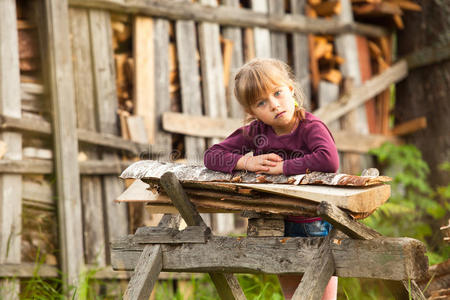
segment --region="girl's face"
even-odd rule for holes
[[[271,90],[269,94],[262,98],[257,100],[250,108],[249,114],[273,128],[276,134],[280,135],[290,133],[294,128],[296,124],[296,118],[294,118],[295,110],[295,99],[293,96],[293,87],[282,85],[280,86],[276,86]]]

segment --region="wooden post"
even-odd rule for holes
[[[174,205],[178,210],[188,226],[201,226],[206,227],[205,223],[189,199],[183,188],[174,173],[170,172],[166,172],[161,178],[161,185],[164,189],[171,199]],[[245,299],[243,292],[233,274],[211,273],[209,275],[214,283],[219,294],[222,299]]]
[[[17,29],[16,12],[16,1],[12,0],[0,1],[0,113],[2,115],[21,119],[20,73],[19,68],[18,33]],[[19,174],[6,174],[0,176],[0,263],[21,263],[22,202],[22,176]],[[4,159],[15,160],[22,160],[22,138],[21,134],[12,132],[2,132],[0,135],[0,140],[6,144],[7,150],[3,157]],[[16,279],[2,279],[0,282],[0,298],[5,299],[13,299],[18,298],[20,287],[20,281]]]
[[[118,136],[118,122],[117,113],[118,103],[116,91],[111,22],[109,12],[101,10],[89,10],[89,15],[91,50],[93,77],[95,88],[94,92],[97,124],[96,128],[99,132]],[[107,246],[111,240],[128,234],[127,207],[114,202],[114,200],[124,189],[123,183],[117,176],[111,175],[106,175],[101,178],[103,183],[102,188],[103,207],[106,212],[104,221],[99,219],[97,223],[101,228],[105,227],[105,236],[104,240]],[[108,150],[101,153],[100,157],[105,161],[112,163],[119,163],[120,158],[117,153],[114,153]],[[106,262],[108,265],[110,258],[109,251],[109,247],[106,247]]]
[[[80,192],[79,167],[77,159],[78,155],[78,142],[76,132],[76,123],[72,61],[72,55],[70,47],[70,39],[68,5],[68,0],[45,0],[45,13],[42,17],[46,23],[47,41],[45,48],[41,53],[46,53],[47,63],[49,71],[46,75],[49,81],[49,89],[52,106],[53,118],[53,126],[55,149],[55,160],[58,196],[58,213],[61,262],[65,285],[77,285],[77,278],[83,263],[83,253],[82,220]]]
[[[270,32],[271,46],[271,53],[273,58],[276,58],[286,63],[288,62],[287,43],[287,38],[286,33],[280,32],[274,32]],[[275,17],[281,18],[285,15],[284,7],[285,1],[268,1],[268,10],[270,16]]]
[[[356,239],[363,239],[365,240],[382,236],[378,232],[352,219],[340,209],[332,204],[326,202],[322,202],[318,207],[318,215],[346,234],[350,237]],[[408,299],[409,291],[409,286],[411,286],[411,299],[425,300],[425,297],[420,289],[413,279],[409,282],[407,279],[400,282],[396,281],[388,281],[388,286],[392,293],[399,299]]]
[[[335,271],[335,263],[331,251],[330,242],[334,234],[332,231],[324,239],[321,245],[315,254],[307,269],[305,271],[301,281],[292,298],[294,300],[321,300],[324,292],[327,285]]]

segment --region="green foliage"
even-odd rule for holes
[[[406,236],[415,238],[425,242],[432,239],[434,233],[432,225],[441,222],[450,208],[448,202],[442,200],[450,198],[450,185],[433,189],[427,180],[430,170],[427,164],[422,158],[421,152],[414,145],[403,145],[397,146],[387,142],[380,147],[370,151],[385,168],[384,173],[394,178],[391,183],[391,196],[388,202],[382,206],[372,215],[364,221],[369,226],[379,231],[385,236]],[[430,264],[439,263],[447,255],[444,247],[429,244],[427,248],[438,251],[429,253]],[[450,163],[441,164],[441,169],[450,171]]]
[[[280,300],[284,299],[277,277],[273,275],[257,274],[242,274],[237,276],[239,282],[245,294],[247,299],[263,300],[264,299]]]

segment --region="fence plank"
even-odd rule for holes
[[[90,28],[90,35],[92,47],[93,74],[94,76],[97,113],[96,118],[98,121],[98,129],[100,133],[109,134],[114,136],[118,136],[118,122],[117,113],[118,102],[116,93],[114,61],[113,55],[111,22],[109,12],[97,10],[89,10]],[[113,201],[124,189],[123,183],[117,176],[109,175],[102,176],[103,188],[103,206],[106,212],[105,216],[106,218],[105,223],[100,223],[100,226],[106,226],[105,232],[106,258],[107,264],[110,260],[109,249],[109,242],[117,237],[126,235],[128,231],[127,208],[125,205],[119,205]],[[111,164],[119,164],[120,160],[118,154],[110,151],[104,151],[101,155],[103,162]]]
[[[0,110],[0,114],[13,117],[20,118],[21,114],[20,79],[19,62],[18,35],[16,21],[16,1],[12,0],[0,1]],[[0,175],[0,263],[21,263],[21,238],[22,224],[21,220],[22,208],[22,176],[19,174]],[[18,160],[22,160],[22,137],[20,133],[6,132],[0,133],[0,140],[7,144],[7,149],[3,158],[7,159]],[[0,282],[0,298],[11,299],[17,298],[20,290],[20,281],[13,279],[2,279]]]
[[[155,108],[154,85],[154,55],[153,32],[153,22],[152,18],[140,16],[134,16],[133,54],[135,62],[134,66],[135,70],[134,85],[134,94],[135,110],[136,114],[143,117],[148,137],[149,144],[153,144],[155,137]]]
[[[256,57],[267,58],[271,57],[271,44],[270,33],[268,29],[259,27],[254,27],[254,31],[255,53]],[[259,1],[252,1],[252,10],[258,12],[262,13],[267,14],[268,10],[268,4],[267,0],[261,0]]]
[[[41,53],[47,53],[49,73],[48,75],[50,95],[52,105],[55,149],[55,158],[58,195],[58,213],[61,262],[65,285],[77,285],[77,278],[83,263],[83,249],[81,199],[80,194],[79,167],[76,158],[78,154],[78,143],[76,133],[76,123],[72,61],[72,55],[70,45],[68,2],[59,0],[45,0],[45,13],[43,18],[46,23],[47,38],[46,49]]]
[[[154,40],[155,62],[154,68],[156,76],[155,77],[155,98],[160,100],[155,102],[156,109],[156,123],[155,144],[161,147],[166,156],[161,159],[168,160],[172,149],[172,141],[171,134],[167,133],[162,130],[162,114],[171,110],[170,108],[169,77],[170,73],[169,66],[169,22],[164,19],[154,19]]]
[[[308,35],[304,33],[293,33],[293,41],[292,50],[293,56],[294,72],[296,76],[297,81],[301,87],[304,94],[304,101],[303,105],[306,110],[310,111],[311,107],[311,91],[309,73],[309,48],[308,44],[309,42]],[[297,15],[305,15],[305,10],[306,0],[291,0],[291,6],[292,14]]]
[[[227,94],[228,112],[229,112],[228,116],[232,118],[238,118],[243,119],[245,116],[244,112],[234,95],[233,88],[234,90],[234,77],[238,70],[242,65],[244,61],[243,55],[242,42],[242,36],[241,29],[237,27],[223,27],[223,34],[224,38],[232,41],[233,45],[231,63],[228,81],[226,96]],[[239,7],[239,0],[225,0],[224,5],[235,7]]]
[[[92,131],[96,131],[95,100],[94,89],[96,88],[93,76],[93,63],[91,57],[91,52],[93,48],[90,42],[89,17],[89,13],[87,9],[83,9],[69,8],[69,20],[72,39],[73,67],[74,72],[75,96],[77,111],[77,127],[81,129]],[[97,264],[104,267],[106,263],[105,246],[105,231],[103,225],[103,212],[100,177],[96,176],[81,176],[81,195],[83,214],[83,231],[86,263]],[[99,158],[98,153],[92,147],[81,146],[80,151],[84,152],[89,160],[95,160]]]
[[[271,49],[272,57],[283,61],[287,64],[287,38],[286,33],[281,32],[271,31],[270,33],[271,45]],[[268,7],[269,15],[274,18],[282,18],[285,13],[284,8],[284,1],[268,1]]]
[[[195,25],[194,21],[177,21],[175,33],[176,35],[176,41],[177,55],[179,66],[179,75],[181,90],[181,99],[183,112],[192,115],[202,115],[202,100],[200,88],[200,79],[198,70],[197,55],[197,43]],[[201,161],[200,157],[205,149],[206,144],[203,138],[190,137],[186,136],[185,139],[185,152],[187,160],[192,162]]]

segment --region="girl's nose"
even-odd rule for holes
[[[277,109],[280,105],[278,99],[274,98],[275,97],[270,97],[270,105],[272,106],[270,106],[272,110],[273,110]]]

